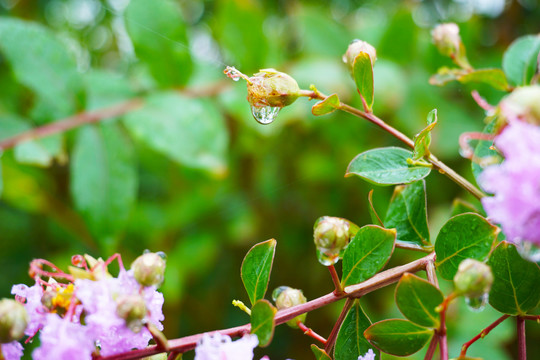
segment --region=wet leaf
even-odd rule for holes
[[[532,78],[537,71],[537,64],[540,48],[540,35],[526,35],[515,40],[506,51],[503,56],[502,67],[511,84],[518,86],[526,85],[530,84]]]
[[[432,336],[434,332],[430,329],[416,325],[408,320],[395,319],[391,319],[378,322],[370,326],[363,334],[370,343],[386,353],[397,356],[408,356],[417,352],[425,346]]]
[[[270,239],[253,246],[246,255],[241,266],[241,277],[245,288],[252,304],[263,298],[264,298],[268,285],[277,242],[275,239]]]
[[[435,310],[443,301],[444,297],[440,290],[426,280],[422,279],[415,275],[409,273],[405,273],[400,280],[396,288],[395,295],[397,305],[403,315],[409,320],[418,325],[431,328],[438,328],[440,323],[440,314]]]
[[[371,324],[371,322],[361,307],[358,299],[355,299],[353,304],[346,316],[340,328],[336,339],[334,356],[336,360],[357,360],[360,355],[364,355],[372,347],[364,336],[364,332]],[[380,357],[380,353],[375,350],[376,357]]]
[[[316,360],[332,360],[332,358],[322,349],[313,344],[311,345],[311,349],[315,356]]]

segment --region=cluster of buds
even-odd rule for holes
[[[323,265],[328,266],[335,264],[342,256],[351,239],[355,236],[360,227],[346,219],[336,217],[324,216],[316,220],[314,227],[314,241],[317,251],[318,259]]]

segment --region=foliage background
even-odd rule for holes
[[[302,288],[308,300],[333,290],[328,271],[318,264],[312,242],[312,225],[320,215],[344,216],[360,225],[370,223],[367,201],[370,185],[356,178],[343,178],[348,162],[357,154],[371,147],[398,145],[390,136],[350,115],[338,113],[316,118],[304,98],[281,112],[276,122],[265,127],[255,123],[250,113],[244,85],[223,79],[222,68],[231,64],[249,75],[260,68],[273,67],[293,75],[304,89],[312,83],[327,94],[337,92],[343,101],[361,106],[341,57],[352,38],[364,39],[377,47],[378,59],[375,68],[375,113],[410,136],[422,129],[428,111],[437,107],[440,121],[433,134],[432,152],[471,179],[469,164],[458,156],[459,133],[482,129],[483,112],[469,97],[471,87],[455,83],[440,89],[429,85],[427,79],[440,66],[449,64],[430,43],[430,28],[439,21],[457,21],[471,60],[476,67],[500,67],[502,51],[518,36],[540,32],[540,10],[538,0],[506,1],[277,1],[235,0],[203,1],[152,1],[128,0],[0,0],[0,139],[75,114],[142,97],[151,106],[128,114],[7,151],[1,155],[0,236],[0,296],[8,296],[12,283],[30,283],[26,269],[31,258],[46,258],[66,268],[72,254],[85,253],[105,258],[119,251],[128,264],[145,249],[168,253],[168,269],[162,289],[165,295],[165,334],[171,338],[242,324],[250,319],[231,305],[232,298],[247,301],[238,273],[243,256],[253,244],[273,237],[279,241],[269,289],[282,285]],[[451,213],[451,203],[457,196],[475,202],[442,175],[433,174],[427,180],[429,218],[432,238]],[[493,309],[471,314],[462,303],[449,311],[450,352],[455,355],[462,344],[499,316]],[[270,348],[263,350],[273,359],[309,359],[309,338],[281,325]],[[470,349],[470,354],[490,359],[510,359],[516,346],[511,323],[506,323]],[[393,301],[393,286],[368,295],[361,301],[373,321],[399,315]],[[329,332],[342,304],[309,313],[307,324],[325,336]],[[538,325],[528,324],[529,358],[540,357]],[[374,194],[375,206],[383,215],[393,189],[377,187]],[[406,262],[421,255],[397,250],[389,266]],[[487,87],[476,87],[489,101],[497,102],[503,94]],[[13,19],[28,21],[21,26],[10,27]]]

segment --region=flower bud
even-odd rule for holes
[[[144,254],[140,256],[132,263],[131,267],[134,273],[134,277],[141,285],[146,286],[159,286],[163,282],[166,263],[164,259],[158,254],[149,252]]]
[[[350,239],[355,235],[358,230],[358,227],[347,220],[342,218],[325,216],[318,219],[314,226],[314,242],[316,246],[319,260],[323,265],[328,266],[336,263],[349,243]]]
[[[463,295],[469,298],[478,298],[490,291],[493,280],[493,276],[490,267],[482,262],[472,259],[465,259],[460,264],[454,279],[455,290],[458,295]]]
[[[263,69],[258,73],[254,74],[247,83],[248,95],[247,99],[250,104],[255,107],[262,107],[267,106],[281,108],[291,104],[300,96],[300,89],[295,79],[285,73],[272,69]]]
[[[366,53],[369,55],[372,65],[375,63],[376,57],[376,50],[373,46],[366,42],[356,39],[350,43],[348,48],[346,52],[342,58],[343,62],[347,65],[351,73],[353,72],[354,62],[357,56],[362,52]]]
[[[307,300],[303,294],[301,290],[291,288],[287,286],[282,286],[277,288],[273,291],[272,296],[278,310],[289,308],[294,306],[306,303]],[[307,315],[308,314],[304,313],[288,321],[287,325],[294,328],[298,328],[298,322],[304,323]]]
[[[461,45],[461,39],[459,33],[459,27],[454,23],[445,23],[437,26],[433,29],[431,33],[433,42],[438,49],[443,55],[447,56],[451,56],[459,53]]]
[[[533,85],[529,86],[519,87],[501,101],[500,106],[501,113],[504,118],[505,122],[516,120],[523,121],[535,125],[540,125],[540,85]]]
[[[9,299],[2,299],[0,302],[0,343],[8,343],[22,338],[28,323],[28,315],[23,305],[15,300]]]
[[[144,324],[143,323],[144,318],[146,317],[147,311],[146,305],[144,299],[138,293],[133,295],[121,295],[116,299],[117,305],[116,311],[118,316],[126,321],[126,326],[132,331],[136,333],[140,332]]]

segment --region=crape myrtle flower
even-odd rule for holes
[[[373,351],[372,349],[369,349],[367,353],[363,356],[360,356],[359,355],[358,360],[375,360],[376,355]]]
[[[493,193],[493,197],[483,197],[482,202],[484,208],[490,219],[501,225],[508,241],[519,244],[525,241],[540,245],[540,186],[538,180],[540,176],[540,127],[520,121],[511,121],[494,140],[495,147],[504,155],[505,160],[501,164],[488,166],[479,178],[480,185],[488,192]]]
[[[1,353],[4,359],[7,360],[18,360],[22,357],[23,353],[23,346],[17,341],[12,341],[12,342],[1,344]]]
[[[195,360],[252,360],[254,355],[253,350],[258,344],[258,339],[256,335],[247,335],[233,342],[228,335],[223,335],[219,333],[215,333],[213,334],[204,334],[197,346],[195,350]]]
[[[47,312],[41,301],[44,292],[42,286],[37,283],[30,287],[23,284],[17,284],[12,287],[11,294],[22,300],[25,308],[28,314],[29,319],[28,324],[24,333],[29,336],[35,335],[38,330],[44,326]]]

